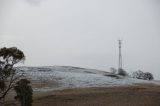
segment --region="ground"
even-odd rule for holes
[[[21,72],[31,81],[32,86],[34,90],[33,100],[33,106],[160,106],[160,82],[158,81],[147,81],[138,79],[134,79],[129,77],[125,77],[119,76],[118,75],[107,72],[91,69],[87,69],[83,68],[66,66],[56,66],[52,67],[24,67],[20,68]],[[15,103],[15,99],[13,102],[14,93],[8,93],[11,95],[8,95],[7,99],[8,103]],[[118,77],[112,77],[114,76],[112,75],[116,76]],[[64,90],[61,89],[66,89]]]
[[[133,86],[117,87],[97,88],[99,87],[93,88],[84,88],[70,89],[58,91],[45,92],[41,93],[36,92],[34,95],[34,99],[33,106],[160,106],[160,86],[150,85],[136,85],[138,86]]]

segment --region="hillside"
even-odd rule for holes
[[[127,77],[122,77],[111,73],[93,69],[89,69],[76,67],[68,66],[52,66],[48,67],[19,67],[19,74],[21,74],[23,73],[25,77],[29,78],[31,81],[35,92],[36,91],[48,91],[65,89],[72,88],[77,88],[96,87],[104,87],[121,86],[125,86],[132,85],[140,83],[148,83],[159,84],[159,82],[151,81],[147,81],[136,79],[131,78]]]

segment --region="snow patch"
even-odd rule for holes
[[[48,82],[55,82],[59,85],[54,86],[56,85],[53,83],[50,84],[46,86],[42,86],[38,88],[36,88],[35,86],[34,91],[47,91],[63,89],[72,88],[77,88],[82,87],[80,88],[87,87],[103,87],[120,86],[131,85],[137,83],[149,83],[160,84],[159,82],[149,81],[142,80],[125,77],[118,79],[114,77],[106,76],[112,74],[110,73],[93,69],[88,69],[76,67],[66,66],[55,66],[51,67],[51,66],[49,67],[22,67],[18,68],[22,71],[18,72],[21,74],[22,73],[34,83],[36,81],[40,82],[38,83],[43,83],[43,82],[47,83]]]

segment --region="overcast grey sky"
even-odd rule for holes
[[[24,51],[26,57],[26,61],[24,65],[31,66],[41,66],[62,65],[77,66],[89,68],[94,68],[103,70],[108,71],[111,66],[117,68],[118,64],[118,38],[123,40],[122,50],[123,54],[123,65],[126,70],[130,72],[141,69],[143,71],[149,71],[153,73],[156,77],[160,79],[160,0],[0,0],[0,47],[8,46],[7,47],[15,46]]]

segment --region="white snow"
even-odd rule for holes
[[[75,67],[67,66],[53,66],[51,67],[22,67],[18,68],[22,71],[19,73],[24,73],[25,76],[33,81],[39,81],[40,83],[44,81],[47,83],[47,82],[55,82],[59,85],[54,86],[54,83],[52,86],[52,83],[48,86],[44,86],[40,88],[34,88],[35,91],[45,91],[63,89],[69,88],[90,87],[105,87],[116,86],[120,86],[131,85],[137,83],[147,83],[160,84],[159,82],[149,81],[142,80],[130,78],[128,77],[123,77],[118,79],[113,77],[106,76],[106,75],[110,75],[110,73],[93,69],[88,69]]]

